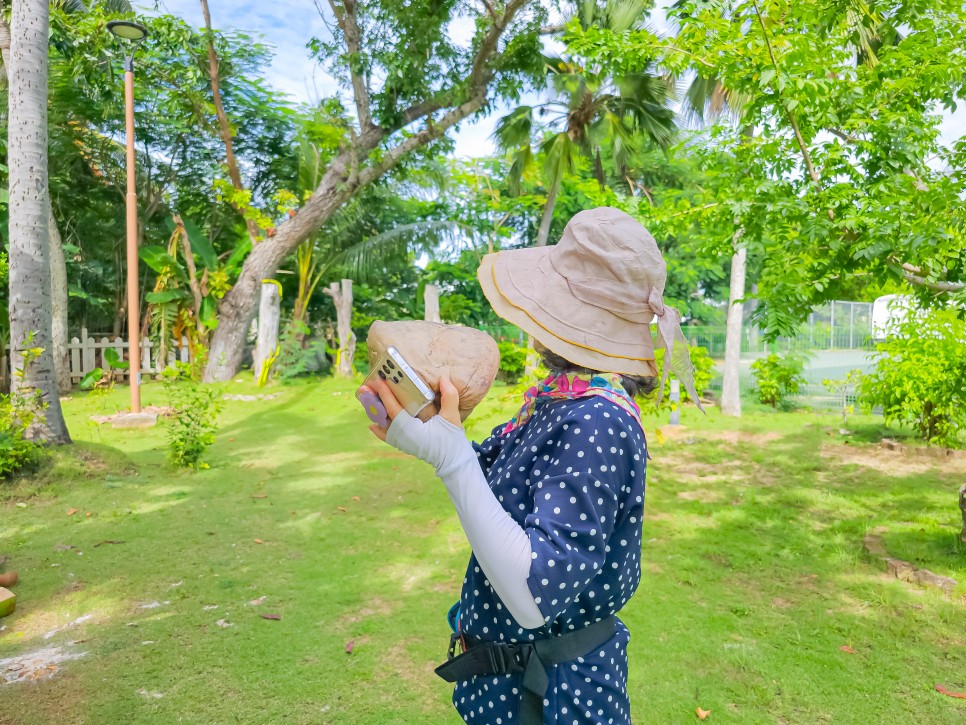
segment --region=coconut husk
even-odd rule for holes
[[[465,420],[486,395],[498,372],[500,359],[499,350],[493,338],[481,331],[473,328],[422,321],[376,321],[370,327],[367,340],[369,363],[372,367],[389,346],[394,346],[407,362],[436,394],[436,401],[421,411],[418,417],[425,422],[438,413],[440,405],[439,382],[441,377],[448,376],[458,391],[460,399],[459,407],[461,419]]]

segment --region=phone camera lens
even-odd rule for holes
[[[392,379],[394,383],[398,385],[400,382],[400,381],[397,377],[393,376]]]
[[[378,375],[382,380],[386,380],[387,377],[385,373],[381,370],[378,371]]]
[[[390,369],[395,369],[396,366],[392,360],[388,360],[387,363]]]

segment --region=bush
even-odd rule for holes
[[[958,433],[966,427],[966,335],[966,324],[954,310],[939,310],[907,315],[894,326],[891,337],[877,346],[875,370],[863,377],[858,390],[860,402],[866,409],[881,405],[886,422],[912,425],[921,438],[931,443],[947,446],[955,445]]]
[[[326,355],[327,347],[325,338],[307,338],[311,333],[310,327],[301,322],[293,321],[286,326],[282,333],[279,345],[279,354],[274,364],[274,370],[280,379],[285,380],[314,375],[331,375],[333,365]]]
[[[788,355],[784,357],[771,353],[767,358],[756,360],[751,366],[756,382],[756,391],[760,402],[775,407],[785,404],[788,396],[797,394],[805,380],[801,375],[804,365],[804,358],[793,355]]]
[[[37,416],[47,405],[42,402],[39,392],[22,389],[16,393],[0,395],[0,478],[7,478],[40,462],[44,454],[44,449],[36,442],[28,438],[30,429]],[[42,348],[29,347],[21,353],[23,360],[21,368],[15,374],[22,379],[28,366],[41,354]],[[28,346],[32,340],[32,334],[28,339]]]
[[[713,377],[714,361],[708,354],[707,348],[699,346],[689,347],[688,349],[694,372],[695,389],[699,396],[707,389]],[[652,407],[654,411],[670,410],[673,406],[670,399],[671,381],[670,376],[665,382],[660,404],[656,403],[659,395],[657,390],[647,397],[647,401]],[[657,348],[655,352],[655,364],[658,370],[658,384],[663,371],[663,362],[664,348]],[[691,397],[682,384],[680,391],[682,403],[691,401]]]
[[[0,396],[0,478],[6,478],[22,470],[37,464],[42,457],[43,449],[35,442],[27,438],[28,431],[33,422],[36,414],[32,407],[24,404],[24,399],[17,394]]]
[[[525,371],[527,352],[527,348],[507,341],[500,341],[498,345],[500,356],[499,378],[509,384],[515,384],[520,381]]]
[[[167,428],[170,461],[179,467],[194,468],[208,468],[201,459],[209,446],[215,442],[216,418],[223,405],[217,389],[200,385],[192,379],[189,365],[180,363],[164,370],[163,377],[170,407],[174,410],[174,415]]]

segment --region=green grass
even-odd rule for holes
[[[329,381],[272,388],[277,400],[227,403],[208,471],[176,472],[166,462],[163,428],[131,433],[94,425],[88,418],[124,406],[126,389],[97,397],[76,396],[64,406],[76,444],[33,478],[0,486],[0,551],[20,573],[18,612],[0,622],[0,659],[55,644],[85,654],[42,682],[0,685],[0,723],[458,723],[449,701],[450,686],[433,676],[449,638],[444,613],[457,596],[469,550],[448,499],[427,465],[399,454],[373,438],[347,384]],[[966,702],[935,693],[934,684],[966,691],[966,551],[958,542],[956,492],[966,468],[925,458],[892,456],[868,443],[881,428],[871,417],[854,420],[857,443],[839,435],[838,416],[756,410],[738,422],[685,410],[685,430],[657,436],[657,419],[647,420],[653,459],[649,467],[643,579],[638,593],[621,614],[632,632],[630,690],[635,724],[692,722],[698,704],[719,723],[960,723],[966,721]],[[951,597],[890,579],[862,549],[863,536],[880,525],[890,553],[961,581]],[[516,409],[508,388],[496,388],[467,427],[477,441]],[[145,403],[163,403],[161,386],[146,385]],[[91,618],[45,638],[45,634],[86,614]],[[230,392],[254,392],[249,384],[230,384]]]

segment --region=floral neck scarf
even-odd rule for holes
[[[620,375],[615,373],[602,373],[588,376],[577,373],[551,375],[524,393],[524,404],[502,431],[502,435],[506,435],[527,422],[541,403],[549,399],[571,399],[592,396],[599,396],[607,399],[627,411],[644,430],[639,408],[632,398],[622,386]]]

